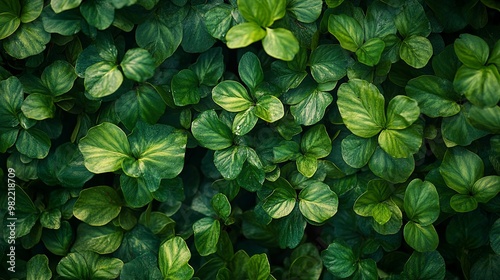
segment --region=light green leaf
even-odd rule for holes
[[[391,182],[396,183],[401,183],[407,180],[412,173],[415,167],[415,162],[413,156],[409,156],[408,158],[395,158],[385,152],[382,148],[377,148],[371,158],[370,157],[369,166],[370,170],[376,175]]]
[[[52,278],[52,272],[50,269],[49,264],[49,260],[47,256],[42,254],[38,254],[34,256],[26,263],[27,270],[26,273],[26,280],[48,280]]]
[[[456,194],[451,197],[450,202],[450,207],[457,212],[462,213],[469,212],[475,210],[478,206],[478,202],[475,198],[475,197],[471,196],[468,194]]]
[[[214,154],[214,164],[225,179],[231,180],[235,179],[240,173],[246,160],[248,155],[246,147],[233,146],[226,149],[221,150],[217,150]]]
[[[44,51],[51,38],[50,34],[45,31],[41,20],[37,20],[26,24],[22,24],[20,28],[13,34],[6,39],[3,43],[4,48],[7,53],[13,57],[19,59],[23,59],[32,56],[36,55]]]
[[[325,266],[330,273],[337,277],[342,278],[346,278],[352,275],[356,270],[357,260],[352,250],[349,246],[343,244],[337,241],[335,241],[329,245],[328,248],[321,253],[322,258]]]
[[[375,150],[377,146],[377,141],[375,137],[367,138],[362,138],[355,135],[350,135],[342,140],[341,147],[342,157],[345,162],[352,167],[357,168],[361,168],[366,165],[369,161]]]
[[[438,193],[433,184],[427,181],[422,181],[419,179],[413,179],[407,187],[404,197],[404,208],[409,219],[423,226],[429,225],[436,221],[440,214],[439,197]]]
[[[254,53],[250,52],[246,52],[241,58],[238,65],[238,72],[242,81],[252,90],[256,88],[264,79],[264,75],[259,58]]]
[[[121,210],[122,202],[115,190],[107,186],[98,186],[85,189],[81,191],[73,207],[73,215],[80,220],[92,226],[101,226],[106,224],[118,216]]]
[[[80,223],[77,230],[76,239],[74,244],[72,248],[77,251],[91,251],[100,254],[107,254],[112,253],[117,250],[120,245],[122,241],[123,236],[123,232],[120,228],[115,226],[111,224],[104,226],[96,227],[90,226],[84,223]]]
[[[84,157],[85,165],[89,171],[97,174],[101,173],[112,172],[120,169],[122,165],[123,160],[130,157],[131,153],[129,143],[125,134],[119,127],[113,124],[105,122],[90,129],[85,137],[82,138],[79,143],[79,148]]]
[[[115,10],[113,6],[110,2],[103,0],[90,0],[88,1],[84,1],[80,6],[80,11],[82,15],[85,19],[90,25],[95,27],[100,30],[103,30],[109,27],[113,22],[115,14]]]
[[[287,216],[292,212],[295,206],[297,196],[295,191],[289,183],[289,182],[281,178],[274,182],[266,182],[273,190],[271,194],[265,198],[263,202],[262,207],[271,218],[278,219]]]
[[[290,107],[290,111],[294,118],[297,124],[301,124],[307,126],[315,124],[321,120],[324,117],[327,107],[332,103],[333,99],[332,95],[323,91],[315,90],[304,99],[295,105]]]
[[[138,82],[143,82],[147,80],[153,76],[155,71],[155,60],[147,50],[139,48],[135,48],[127,50],[120,64],[122,68],[124,75],[128,78]]]
[[[245,22],[232,27],[227,33],[225,37],[227,46],[229,49],[241,48],[245,47],[264,38],[266,36],[267,32],[257,24],[253,22]]]
[[[428,252],[436,250],[439,242],[439,238],[437,232],[432,224],[425,226],[409,221],[405,226],[403,231],[405,240],[412,248],[419,252]]]
[[[7,38],[17,30],[21,22],[19,16],[21,12],[21,5],[19,1],[2,1],[2,4],[0,8],[0,14],[2,15],[2,19],[0,21],[0,40]]]
[[[212,207],[219,217],[223,218],[225,220],[230,217],[231,211],[231,205],[226,195],[222,193],[218,193],[212,197],[211,202]]]
[[[259,0],[255,1],[247,0],[237,0],[238,9],[242,15],[247,21],[254,22],[258,24],[263,27],[267,27],[271,25],[276,20],[282,18],[285,14],[286,0]]]
[[[164,278],[167,279],[173,279],[186,280],[191,279],[194,273],[194,269],[188,264],[189,259],[191,258],[191,254],[187,245],[185,241],[180,237],[173,237],[162,244],[159,251],[159,256],[158,260],[160,269]]]
[[[193,122],[191,126],[192,134],[197,139],[201,146],[213,150],[221,150],[231,146],[233,143],[233,136],[230,128],[225,125],[219,118],[214,110],[207,110],[200,114]]]
[[[367,189],[362,195],[357,198],[354,204],[353,209],[355,213],[361,216],[366,217],[373,217],[378,224],[383,225],[387,223],[391,218],[392,214],[390,206],[391,205],[395,206],[390,198],[393,192],[393,189],[389,183],[383,180],[377,179],[369,181]]]
[[[50,4],[52,8],[56,13],[60,13],[60,12],[72,9],[77,7],[81,4],[82,0],[51,0],[50,3]]]
[[[469,34],[460,34],[459,38],[455,40],[454,44],[454,48],[455,52],[459,59],[465,66],[476,69],[480,69],[488,61],[488,57],[490,52],[488,44],[481,38],[477,36]]]
[[[247,270],[248,279],[262,280],[275,279],[271,275],[271,270],[270,266],[269,261],[266,254],[262,253],[263,254],[256,254],[251,257],[244,265],[244,270]]]
[[[318,167],[318,161],[315,157],[304,155],[300,155],[296,160],[296,165],[299,172],[303,175],[308,178],[312,177],[316,172]]]
[[[331,190],[329,186],[321,182],[317,181],[308,184],[299,194],[299,208],[301,212],[305,218],[316,223],[322,223],[334,216],[337,211],[338,205],[338,198],[336,194]]]
[[[173,76],[171,83],[171,90],[175,105],[179,106],[183,106],[192,104],[196,104],[200,101],[201,97],[201,91],[199,87],[199,81],[197,76],[192,70],[188,69],[183,69]]]
[[[322,158],[328,156],[330,153],[332,148],[331,141],[325,126],[323,124],[315,125],[306,132],[304,134],[301,140],[301,150],[303,154],[316,158]]]
[[[412,35],[412,36],[405,38],[402,42],[400,46],[400,55],[401,59],[405,61],[409,65],[416,69],[422,68],[426,65],[432,56],[433,52],[433,48],[431,42],[427,38],[416,35]]]
[[[195,244],[197,250],[201,256],[207,256],[216,252],[217,250],[217,244],[219,239],[220,233],[220,222],[210,217],[206,217],[196,221],[193,225],[193,230],[194,234]]]
[[[255,109],[254,105],[246,110],[238,113],[235,117],[233,123],[232,127],[232,131],[235,135],[239,135],[241,136],[246,134],[252,130],[255,126],[258,120],[258,118],[255,114],[254,109],[255,111]]]
[[[382,55],[382,53],[385,47],[385,44],[383,40],[379,38],[373,38],[368,40],[361,46],[356,50],[356,54],[358,61],[368,66],[374,66],[378,64]]]
[[[387,120],[386,125],[387,129],[404,129],[408,127],[415,122],[418,118],[420,114],[420,110],[417,102],[413,99],[402,95],[398,95],[391,99],[387,108]]]
[[[480,203],[486,203],[496,196],[500,191],[500,176],[486,176],[476,181],[473,185],[471,189],[472,196]]]
[[[103,61],[92,65],[86,69],[85,74],[85,78],[84,82],[85,88],[89,94],[96,98],[104,97],[112,94],[119,88],[123,81],[123,76],[118,67],[118,66],[111,62]]]
[[[287,61],[291,61],[299,51],[300,46],[298,41],[292,32],[286,29],[282,28],[274,28],[276,29],[266,28],[266,35],[261,42],[266,53],[272,57],[282,60]]]
[[[315,21],[320,17],[322,9],[322,1],[320,0],[305,1],[297,0],[287,1],[287,11],[291,13],[298,21],[305,23],[311,23]]]
[[[25,0],[22,0],[21,3],[22,8],[21,13],[21,22],[26,23],[31,22],[38,18],[40,15],[42,11],[44,5],[44,1],[42,0],[33,0],[29,1]]]
[[[455,90],[459,93],[465,95],[472,104],[482,107],[491,107],[496,105],[500,100],[500,94],[497,89],[500,82],[500,75],[496,66],[492,65],[486,66],[478,69],[474,69],[464,66],[460,67],[455,76],[453,83]]]
[[[447,150],[444,157],[439,170],[447,186],[461,194],[468,194],[476,181],[484,175],[484,166],[480,157],[476,154],[470,151],[460,147],[456,147]]]
[[[227,80],[220,83],[212,89],[212,97],[214,102],[226,110],[230,112],[239,112],[244,111],[250,108],[253,104],[253,100],[249,95],[247,91],[239,82]]]
[[[448,117],[457,114],[460,110],[460,106],[457,102],[459,99],[459,95],[454,91],[453,84],[448,80],[435,76],[423,75],[409,81],[405,88],[407,95],[417,101],[422,113],[432,118],[441,117]]]
[[[362,27],[356,19],[345,14],[338,15],[330,15],[328,22],[328,31],[335,36],[335,38],[339,41],[342,48],[354,52],[363,44],[364,34]]]
[[[17,140],[16,145],[17,150],[22,154],[31,158],[42,159],[47,156],[51,146],[51,142],[49,138],[46,133],[38,129],[34,128],[24,129],[20,130]]]
[[[276,122],[284,116],[284,109],[283,105],[280,100],[276,97],[272,95],[264,95],[257,100],[254,112],[255,115],[266,122],[271,123]]]
[[[384,97],[374,85],[364,80],[353,79],[346,83],[342,84],[338,91],[338,99],[337,103],[344,123],[351,132],[359,137],[368,138],[377,134],[385,127],[386,119],[384,112]]]
[[[378,142],[381,148],[387,153],[391,156],[395,158],[407,158],[418,152],[419,149],[422,144],[423,134],[423,130],[422,126],[416,124],[407,128],[399,130],[386,129],[381,132],[378,138]]]
[[[56,109],[51,96],[46,95],[42,94],[33,93],[28,96],[23,102],[21,109],[24,115],[28,118],[38,120],[43,120],[49,118],[53,118],[55,114]]]
[[[348,60],[345,54],[343,49],[339,45],[327,44],[322,44],[312,51],[309,61],[310,66],[311,70],[311,74],[315,81],[319,83],[325,83],[329,82],[338,81],[346,75]]]
[[[89,251],[84,251],[82,252],[73,252],[62,258],[56,268],[58,275],[66,279],[79,280],[77,279],[92,278],[98,278],[113,279],[118,277],[123,266],[123,262],[119,259],[115,258],[102,257],[96,253]]]

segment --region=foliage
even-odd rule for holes
[[[2,276],[14,279],[456,279],[493,279],[500,274],[500,73],[500,4],[490,0],[361,0],[353,1],[331,0],[0,0],[0,176]],[[9,239],[9,217],[16,217],[15,239]],[[15,247],[15,272],[8,270],[11,246]],[[11,201],[15,191],[15,208]]]

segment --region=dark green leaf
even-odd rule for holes
[[[382,55],[385,45],[384,41],[378,38],[373,38],[368,40],[361,46],[356,50],[356,54],[358,61],[368,66],[373,66],[378,64]]]
[[[246,147],[233,146],[226,149],[221,150],[217,150],[214,154],[214,163],[217,168],[224,178],[230,180],[236,179],[238,175],[239,175],[248,156],[247,152]]]
[[[444,279],[446,271],[445,267],[445,263],[443,258],[438,251],[434,251],[425,253],[415,252],[413,253],[405,264],[402,276],[409,280],[426,279],[433,280]]]
[[[26,280],[48,280],[52,278],[52,273],[49,266],[49,260],[47,256],[46,255],[38,254],[31,258],[26,264],[27,268],[27,273],[26,271],[27,276]]]
[[[95,27],[100,30],[103,30],[107,28],[113,23],[115,12],[113,5],[109,2],[104,0],[90,0],[88,1],[84,1],[80,6],[80,11],[84,18],[90,25]]]
[[[341,47],[337,45],[324,44],[319,46],[312,52],[310,57],[309,62],[311,69],[311,74],[316,82],[321,83],[331,82],[340,80],[342,78],[346,75],[346,70],[348,62],[347,57]]]
[[[322,258],[325,266],[330,273],[337,277],[342,278],[346,278],[352,275],[357,269],[356,264],[356,258],[351,248],[339,242],[335,241],[329,245],[327,249],[322,252]]]
[[[375,137],[367,138],[362,138],[355,135],[350,135],[343,139],[341,145],[342,151],[342,157],[347,164],[355,168],[360,168],[366,165],[369,161],[375,150],[377,146],[377,142]]]
[[[455,52],[461,62],[466,66],[471,68],[478,69],[485,65],[488,59],[490,51],[488,46],[486,42],[481,38],[477,36],[468,34],[461,34],[459,38],[455,40],[454,47]]]
[[[123,235],[121,228],[116,227],[111,224],[105,226],[95,227],[90,226],[82,222],[78,227],[75,243],[74,243],[72,248],[77,251],[91,251],[100,254],[108,254],[113,252],[117,250],[120,245],[122,241]]]
[[[224,124],[219,118],[214,110],[209,110],[200,114],[192,123],[191,128],[193,135],[198,141],[201,145],[209,149],[214,150],[221,150],[231,146],[233,143],[233,138],[232,134],[231,129]]]
[[[43,120],[49,118],[54,118],[56,109],[53,102],[53,98],[50,96],[42,94],[33,93],[28,96],[23,102],[21,109],[25,116],[31,119],[38,120]]]
[[[390,155],[385,152],[382,148],[377,148],[374,153],[369,162],[369,167],[372,172],[376,175],[382,178],[394,183],[398,183],[406,181],[412,173],[415,167],[415,162],[413,156],[409,156],[408,158],[394,158]]]
[[[476,181],[483,176],[484,170],[484,166],[480,157],[474,153],[461,147],[457,147],[447,150],[439,170],[447,186],[461,194],[468,194]]]
[[[12,56],[19,59],[23,59],[32,56],[36,55],[44,51],[51,38],[50,34],[45,31],[41,20],[37,20],[35,21],[21,25],[19,29],[13,34],[6,39],[3,43],[4,48],[7,53]]]
[[[323,118],[325,113],[328,106],[332,103],[333,99],[332,95],[323,91],[315,90],[310,94],[297,104],[290,107],[290,111],[294,118],[296,123],[308,126],[315,124]]]
[[[16,147],[18,151],[22,154],[27,156],[31,158],[41,159],[45,158],[48,154],[51,146],[51,142],[49,138],[46,133],[36,128],[31,128],[26,130],[24,129],[19,132],[18,138],[16,143]]]

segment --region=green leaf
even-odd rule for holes
[[[271,274],[271,270],[270,266],[269,261],[266,254],[262,253],[263,254],[256,254],[251,257],[244,265],[244,269],[247,271],[248,279],[263,280],[268,280]]]
[[[299,209],[298,204],[296,204],[295,207],[289,215],[280,219],[274,221],[274,234],[277,238],[279,246],[283,249],[287,247],[290,248],[296,248],[303,239],[305,230],[307,224],[301,213]]]
[[[2,6],[0,9],[0,14],[2,14],[2,19],[0,22],[0,40],[7,38],[17,30],[21,22],[19,16],[21,12],[21,6],[19,1],[2,1]]]
[[[283,105],[280,100],[276,97],[271,95],[264,95],[257,100],[254,112],[255,115],[261,119],[269,123],[276,122],[284,116],[284,109]]]
[[[300,192],[298,197],[299,199],[299,208],[301,212],[305,218],[316,223],[322,223],[334,216],[337,211],[338,205],[338,198],[336,194],[331,190],[329,186],[321,182],[318,181],[311,183]]]
[[[356,268],[357,261],[355,256],[351,248],[345,245],[338,241],[335,241],[329,245],[328,248],[321,253],[322,258],[325,266],[330,273],[337,277],[342,278],[346,278],[352,275],[356,271],[357,267]]]
[[[456,74],[453,84],[456,91],[461,94],[464,94],[472,104],[482,107],[491,107],[496,105],[500,100],[500,95],[497,90],[497,86],[500,82],[500,75],[496,66],[492,65],[488,65],[478,69],[474,69],[464,66],[460,67]]]
[[[295,105],[290,107],[290,111],[294,118],[296,123],[308,126],[315,124],[321,120],[324,117],[327,107],[332,103],[333,99],[332,95],[323,91],[315,90],[304,99]]]
[[[404,129],[408,127],[415,122],[418,118],[420,114],[420,110],[417,102],[413,99],[402,95],[398,95],[391,99],[387,108],[387,118],[386,127],[389,129]]]
[[[98,187],[93,187],[82,190],[76,202],[73,207],[73,213],[75,217],[82,221],[83,221],[92,226],[101,226],[106,224],[118,216],[121,210],[122,202],[115,190],[107,186],[96,186]]]
[[[476,181],[484,175],[484,166],[480,157],[476,154],[460,147],[456,147],[447,150],[444,157],[439,170],[447,186],[452,189],[461,194],[468,194]]]
[[[75,8],[79,6],[81,4],[82,0],[51,0],[51,2],[50,4],[53,10],[57,13],[58,13]]]
[[[166,105],[158,91],[152,86],[147,84],[143,84],[122,95],[116,100],[114,108],[116,113],[122,122],[129,130],[133,129],[138,121],[143,121],[149,124],[153,124],[157,122],[161,116],[165,111]]]
[[[468,117],[469,122],[475,127],[482,130],[497,134],[500,133],[500,107],[498,106],[486,108],[481,108],[476,106],[472,106],[469,112]]]
[[[295,206],[296,202],[296,192],[288,182],[284,179],[281,178],[276,181],[271,183],[271,181],[265,184],[273,189],[272,193],[264,199],[262,206],[266,213],[270,215],[272,218],[277,219],[287,216],[292,212]]]
[[[255,54],[251,52],[246,52],[241,58],[238,65],[238,72],[242,81],[252,90],[256,88],[264,79],[264,75],[259,58]]]
[[[62,221],[59,229],[56,230],[44,229],[42,235],[42,239],[43,243],[48,250],[52,253],[59,256],[65,256],[67,255],[74,238],[73,233],[71,226],[68,221]]]
[[[90,226],[84,223],[80,223],[77,230],[76,239],[74,244],[72,248],[77,251],[91,251],[100,254],[108,254],[112,253],[117,250],[120,245],[122,241],[123,236],[123,232],[120,228],[110,224],[104,226],[96,227]]]
[[[172,127],[160,124],[150,125],[139,121],[129,137],[131,151],[142,174],[163,179],[171,179],[175,177],[182,171],[184,163],[184,157],[187,141],[187,137],[185,133],[176,130]],[[125,168],[125,162],[121,165]]]
[[[145,279],[159,280],[162,279],[162,275],[157,265],[157,259],[152,253],[146,253],[124,264],[123,268],[120,274],[120,279],[126,280]]]
[[[199,81],[196,75],[192,70],[188,69],[183,69],[173,76],[171,83],[172,94],[174,101],[175,105],[179,106],[183,106],[192,104],[196,104],[200,101],[201,97],[201,91],[199,87]]]
[[[35,21],[21,25],[19,29],[13,34],[6,39],[3,43],[4,48],[7,53],[13,57],[20,59],[24,59],[28,57],[36,55],[44,51],[51,38],[50,34],[45,31],[41,20],[37,20]]]
[[[348,59],[340,45],[328,44],[322,44],[312,51],[309,61],[312,76],[316,82],[320,83],[324,83],[337,81],[344,77],[346,73],[348,63]]]
[[[99,98],[107,96],[113,94],[121,85],[123,81],[123,76],[118,67],[118,66],[111,62],[103,61],[92,65],[86,69],[85,74],[85,78],[84,82],[85,88],[91,96],[95,98]]]
[[[118,277],[123,266],[123,262],[119,259],[115,258],[102,257],[96,253],[89,251],[85,251],[81,252],[73,252],[62,258],[61,260],[57,265],[56,270],[59,276],[68,279],[75,280],[89,278],[98,278],[113,279]]]
[[[430,117],[436,118],[437,117],[448,117],[457,114],[460,110],[460,105],[456,103],[459,99],[458,94],[454,92],[453,84],[448,80],[435,76],[423,75],[409,81],[405,88],[407,95],[417,101],[422,113]]]
[[[470,271],[471,279],[485,279],[494,278],[500,273],[500,269],[498,268],[497,264],[500,260],[500,256],[497,254],[490,254],[485,255],[477,260],[472,266]],[[489,5],[493,5],[496,3],[492,3]],[[500,8],[497,5],[497,10]],[[480,1],[485,2],[486,0]]]
[[[173,279],[186,280],[191,279],[194,273],[194,269],[188,264],[189,259],[191,258],[191,254],[187,246],[185,241],[180,237],[173,237],[162,244],[159,251],[159,256],[158,260],[160,269],[165,280],[166,279]]]
[[[493,198],[500,192],[500,176],[486,176],[476,181],[473,185],[471,189],[472,196],[480,203],[487,203]]]
[[[377,146],[377,142],[375,137],[367,138],[362,138],[351,134],[342,140],[341,145],[341,151],[343,160],[350,166],[356,168],[361,168],[366,165],[369,161],[375,150]]]
[[[154,15],[149,17],[142,23],[137,26],[135,34],[135,38],[138,46],[146,50],[153,55],[157,66],[159,65],[174,53],[182,41],[182,35],[183,33],[182,24],[175,19],[175,16],[169,15],[166,8],[160,8]]]
[[[359,137],[368,138],[377,134],[385,127],[386,119],[384,112],[384,97],[374,85],[364,80],[353,79],[346,83],[342,84],[339,88],[338,93],[338,99],[337,103],[344,123],[351,132]]]
[[[62,215],[61,211],[58,209],[52,209],[47,211],[43,211],[40,216],[40,224],[45,228],[52,229],[56,229],[60,228],[61,217]]]
[[[208,50],[213,46],[216,41],[208,32],[206,27],[204,23],[205,21],[204,17],[205,13],[208,9],[209,5],[193,5],[189,10],[186,16],[183,20],[183,36],[181,44],[184,51],[191,53],[199,53],[204,52]]]
[[[209,34],[213,37],[219,40],[223,41],[226,34],[232,25],[234,21],[232,14],[232,9],[231,5],[227,4],[222,4],[214,7],[209,10],[205,13],[205,25]]]
[[[378,142],[381,148],[387,153],[391,156],[395,158],[407,158],[414,154],[418,152],[419,149],[422,144],[423,132],[422,126],[416,124],[407,128],[399,130],[386,129],[381,132],[378,138]]]
[[[230,217],[231,211],[231,205],[226,195],[222,193],[218,193],[212,197],[211,202],[212,207],[217,214],[219,216],[225,220]]]
[[[227,111],[232,112],[239,112],[244,111],[250,108],[253,104],[253,100],[249,95],[247,91],[239,82],[227,80],[220,83],[212,89],[212,97],[215,103],[217,104]]]
[[[216,48],[212,48],[205,52],[200,55],[197,60],[195,64],[191,65],[190,68],[196,75],[201,84],[211,86],[215,86],[224,73],[224,57],[222,53],[222,49],[218,47]]]
[[[241,136],[246,134],[250,132],[255,126],[259,118],[255,115],[255,106],[252,106],[246,110],[238,113],[235,117],[233,123],[232,127],[232,131],[235,135],[239,135]]]
[[[245,47],[264,38],[266,36],[267,32],[257,24],[253,22],[245,22],[232,27],[227,33],[225,37],[227,46],[229,49],[241,48]]]
[[[101,173],[112,172],[120,169],[124,160],[130,157],[131,152],[129,143],[125,134],[119,127],[111,123],[105,122],[92,128],[90,128],[86,136],[81,139],[79,145],[79,149],[84,157],[85,165],[89,171],[97,174]]]
[[[291,13],[298,21],[305,23],[311,23],[315,21],[320,17],[322,9],[322,0],[304,1],[296,0],[287,1],[287,11]]]
[[[446,269],[445,262],[443,258],[438,251],[427,252],[421,253],[416,251],[412,253],[412,254],[406,263],[405,262],[404,269],[402,275],[405,279],[413,280],[422,279],[445,279]]]
[[[23,87],[21,83],[18,78],[12,76],[5,80],[0,81],[0,127],[14,127],[19,124],[18,113],[20,113],[23,102],[24,96],[23,91]]]
[[[244,165],[242,170],[236,181],[237,183],[236,185],[242,186],[242,187],[251,192],[257,191],[261,188],[263,183],[264,183],[266,174],[262,169],[254,166],[247,161]]]
[[[274,28],[276,29],[267,28],[266,31],[267,35],[263,38],[262,43],[264,49],[267,54],[274,58],[286,61],[292,61],[295,56],[299,51],[300,46],[298,41],[295,37],[293,33],[289,30],[282,28]]]
[[[51,96],[46,95],[42,94],[33,93],[28,96],[23,102],[21,109],[24,115],[28,118],[36,120],[43,120],[49,118],[54,118],[56,109]]]
[[[315,125],[306,132],[304,134],[301,140],[301,150],[303,154],[316,158],[322,158],[328,156],[330,153],[332,148],[331,141],[325,126],[323,124]]]
[[[239,11],[242,15],[247,21],[254,22],[258,24],[263,27],[269,26],[276,20],[281,19],[285,14],[286,0],[261,0],[257,1],[243,0],[238,0],[237,3]]]
[[[246,160],[248,156],[246,147],[233,146],[226,149],[221,150],[217,150],[214,154],[214,163],[217,168],[224,178],[230,180],[236,179],[240,173]]]
[[[492,226],[489,233],[490,245],[494,252],[497,254],[500,252],[500,219],[497,219]]]
[[[124,75],[128,78],[138,82],[143,82],[147,80],[153,76],[155,71],[155,60],[147,50],[139,48],[135,48],[127,50],[120,64],[122,68]]]
[[[475,197],[471,196],[468,194],[456,194],[451,197],[450,201],[450,205],[454,211],[461,213],[469,212],[475,210],[478,206],[478,202],[475,198]]]
[[[335,36],[335,38],[339,41],[342,48],[354,52],[363,44],[364,34],[362,27],[356,19],[345,14],[338,15],[331,15],[328,19],[328,31]]]
[[[26,272],[27,276],[26,279],[29,280],[48,280],[52,278],[52,273],[49,266],[49,260],[47,256],[42,254],[38,254],[34,256],[26,263],[27,270]]]
[[[194,234],[195,244],[197,250],[201,256],[206,256],[215,253],[217,250],[217,244],[219,239],[220,233],[220,225],[219,221],[209,217],[205,217],[197,221],[193,224],[193,230]]]
[[[422,181],[419,179],[415,179],[410,182],[405,192],[404,199],[404,208],[409,219],[423,226],[429,225],[436,221],[440,214],[439,197],[438,193],[433,184],[427,181]]]
[[[388,182],[381,180],[378,179],[369,181],[367,190],[360,196],[356,200],[353,207],[354,212],[359,215],[365,217],[373,217],[378,224],[383,225],[387,223],[391,218],[392,214],[391,210],[389,206],[395,204],[389,199],[393,192],[393,190]]]
[[[88,23],[90,25],[95,27],[100,30],[104,30],[111,26],[113,22],[115,15],[115,10],[113,6],[110,2],[103,0],[90,0],[88,1],[84,1],[80,6],[80,11],[82,15]]]
[[[463,146],[469,145],[474,141],[486,135],[488,132],[478,129],[471,124],[468,117],[469,113],[468,112],[471,106],[469,102],[461,106],[461,111],[457,114],[451,117],[445,118],[442,120],[441,127],[441,131],[443,138],[447,140],[452,142],[452,144],[447,146],[454,146],[455,144]]]
[[[46,133],[38,129],[34,128],[24,129],[20,130],[17,140],[16,145],[17,150],[22,154],[31,158],[41,159],[45,158],[48,154],[51,146],[50,140]]]
[[[423,68],[428,62],[432,56],[433,52],[433,48],[431,42],[427,38],[415,35],[413,35],[403,40],[400,46],[400,56],[406,63],[414,68]]]
[[[231,146],[233,143],[233,136],[230,128],[225,125],[219,118],[214,110],[208,110],[200,114],[192,123],[191,128],[193,136],[197,139],[201,146],[213,150],[221,150]]]
[[[385,45],[384,41],[378,38],[373,38],[368,40],[361,46],[356,50],[356,54],[358,61],[368,66],[374,66],[378,64],[382,55]]]
[[[26,23],[31,22],[38,18],[40,15],[42,11],[44,5],[44,1],[43,0],[39,0],[29,1],[23,0],[25,1],[21,1],[22,10],[21,11],[21,22]]]
[[[400,3],[404,3],[402,11],[396,16],[395,21],[396,26],[401,35],[406,38],[415,35],[426,37],[430,34],[431,30],[431,26],[423,7],[418,1],[407,1]]]
[[[426,226],[410,221],[404,226],[404,237],[406,242],[414,249],[419,252],[428,252],[436,250],[439,242],[439,238],[437,232],[432,224]]]
[[[304,155],[300,155],[296,160],[296,165],[299,172],[303,175],[308,178],[312,177],[316,172],[318,167],[318,161],[315,157]]]
[[[413,156],[409,156],[408,158],[395,158],[385,152],[382,148],[377,148],[374,153],[369,162],[369,167],[372,172],[376,175],[391,182],[396,183],[400,183],[406,181],[412,173],[415,167],[415,162]]]
[[[455,40],[454,44],[454,48],[455,52],[459,59],[465,66],[476,69],[480,69],[488,61],[488,57],[490,52],[488,44],[481,38],[477,36],[469,34],[460,34],[459,38]]]
[[[71,90],[75,81],[77,77],[75,70],[73,66],[67,62],[62,60],[56,60],[55,62],[45,68],[41,76],[41,81],[47,88],[53,96],[58,96],[66,93]]]

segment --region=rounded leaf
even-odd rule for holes
[[[342,278],[346,278],[352,275],[356,271],[357,267],[357,260],[351,248],[339,242],[335,241],[328,246],[328,248],[321,253],[322,258],[325,266],[330,273],[337,277]]]
[[[404,208],[409,219],[423,226],[429,225],[436,221],[440,213],[439,196],[437,191],[433,184],[427,181],[422,181],[419,179],[413,179],[407,187],[404,197]]]
[[[342,48],[354,52],[363,44],[364,34],[363,30],[361,26],[357,20],[345,14],[341,14],[339,15],[330,15],[328,22],[328,31],[335,36],[335,38],[339,41]]]
[[[191,128],[193,136],[197,139],[201,146],[213,150],[221,150],[227,148],[233,144],[233,136],[230,128],[225,125],[219,118],[214,110],[208,110],[200,114],[192,123]]]
[[[402,95],[398,95],[391,99],[387,108],[387,120],[386,127],[389,129],[404,129],[408,127],[415,122],[418,118],[420,114],[420,110],[417,101],[413,99]]]
[[[242,48],[247,46],[262,39],[266,36],[266,31],[257,24],[253,22],[246,22],[233,26],[227,33],[225,37],[227,46],[229,49]]]
[[[428,252],[436,250],[439,242],[439,238],[437,232],[432,224],[424,226],[418,223],[414,223],[413,221],[409,221],[404,228],[404,238],[407,243],[418,252]]]
[[[197,250],[201,256],[207,256],[216,252],[217,250],[217,245],[219,238],[221,229],[220,228],[220,222],[210,217],[206,217],[196,221],[193,225],[193,229],[195,245]]]
[[[329,186],[321,182],[313,182],[304,187],[299,194],[299,208],[301,212],[305,218],[316,223],[322,223],[334,216],[337,211],[338,205],[338,198],[336,194],[331,190]]]
[[[400,55],[401,59],[405,61],[409,65],[417,69],[422,68],[426,65],[432,56],[433,52],[433,48],[431,42],[427,38],[415,35],[405,38],[402,42],[400,46]]]
[[[124,75],[128,78],[138,82],[143,82],[147,80],[153,76],[155,71],[155,60],[147,50],[138,48],[127,50],[120,64],[122,68]]]
[[[471,68],[477,69],[481,67],[486,64],[490,52],[488,44],[481,38],[477,36],[469,34],[460,34],[459,38],[455,40],[454,45],[454,49],[457,56],[460,61],[465,65]]]
[[[118,194],[113,188],[106,186],[98,186],[85,189],[81,191],[73,207],[73,215],[80,220],[92,226],[101,226],[106,224],[118,216],[121,210],[122,202]]]
[[[85,73],[85,77],[84,84],[85,88],[92,97],[99,98],[104,97],[113,94],[121,85],[123,81],[123,76],[118,67],[118,66],[111,62],[102,61],[92,65],[86,69]]]
[[[280,100],[276,97],[271,95],[265,95],[258,99],[255,107],[254,114],[261,119],[269,123],[275,122],[281,119],[284,115],[284,107]]]
[[[472,188],[473,184],[484,175],[484,167],[483,162],[478,155],[466,149],[459,147],[457,147],[447,150],[444,157],[439,170],[447,186],[452,189],[461,194],[468,194]]]
[[[277,28],[273,29],[267,28],[266,31],[267,35],[263,38],[262,43],[264,49],[266,53],[272,57],[286,61],[291,61],[299,51],[300,47],[298,41],[294,35],[291,31],[283,28]]]
[[[212,97],[215,103],[217,104],[227,111],[232,112],[239,112],[244,111],[250,108],[253,104],[253,100],[249,95],[247,91],[239,82],[233,81],[227,80],[229,81],[223,81],[213,88],[212,93]]]

